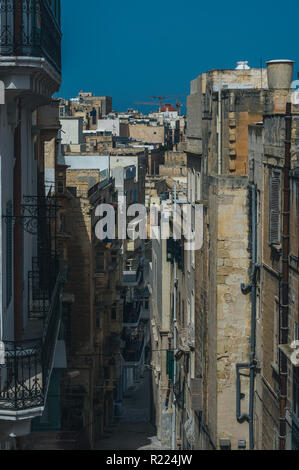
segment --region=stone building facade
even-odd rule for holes
[[[296,360],[295,346],[298,339],[298,157],[298,108],[291,104],[291,96],[288,90],[275,89],[269,94],[263,122],[249,128],[250,179],[256,190],[256,202],[258,215],[257,232],[257,249],[259,272],[257,283],[257,346],[256,353],[260,368],[256,376],[255,405],[255,445],[257,449],[298,449],[298,364]]]

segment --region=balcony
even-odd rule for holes
[[[4,82],[8,90],[26,89],[31,87],[25,75],[32,74],[36,86],[38,80],[39,88],[43,87],[44,90],[39,89],[41,94],[45,94],[45,86],[50,88],[47,93],[52,94],[58,90],[61,78],[61,46],[60,11],[55,11],[48,0],[0,0],[0,68],[1,78]],[[45,79],[45,76],[40,78],[35,77],[37,69],[47,75],[48,81],[52,81],[52,83],[44,84],[41,78]],[[17,77],[12,74],[15,72],[17,66],[19,71],[24,70],[24,76],[20,75]]]
[[[123,287],[138,287],[141,283],[143,279],[143,271],[142,269],[138,269],[138,271],[124,271],[123,274],[123,284],[122,282]]]
[[[143,355],[145,347],[146,340],[144,334],[143,336],[134,340],[129,338],[126,342],[125,347],[122,353],[123,358],[125,362],[125,364],[124,362],[125,367],[133,368],[136,367],[142,363],[143,359]]]
[[[124,304],[123,317],[123,326],[129,328],[137,328],[140,322],[141,318],[141,304],[138,300],[133,302],[126,303]]]
[[[0,0],[0,26],[1,30],[0,41],[0,56],[16,56],[45,58],[52,66],[58,74],[61,74],[61,32],[58,18],[56,18],[54,13],[48,0]]]
[[[190,323],[187,328],[179,328],[178,331],[178,341],[180,350],[186,352],[194,351],[195,347],[195,330],[194,328]]]
[[[55,286],[58,269],[58,261],[54,254],[53,255],[45,267],[39,262],[38,258],[34,258],[32,262],[32,270],[28,274],[28,316],[29,320],[44,320],[47,316],[49,309],[53,290]]]
[[[36,339],[13,342],[8,341],[4,341],[5,350],[0,363],[0,420],[17,421],[29,420],[35,417],[42,415],[45,406],[51,375],[61,319],[61,298],[64,281],[61,275],[59,274],[48,306],[47,315],[43,323],[43,327],[40,338]]]
[[[168,240],[167,238],[167,261],[173,264],[176,262],[178,263],[178,268],[183,271],[184,269],[184,248],[180,241],[174,240],[173,238],[169,238]]]

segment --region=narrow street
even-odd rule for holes
[[[141,379],[127,395],[123,402],[124,408],[123,414],[119,420],[111,429],[111,435],[106,438],[101,440],[96,446],[96,450],[157,450],[162,449],[160,441],[157,439],[155,427],[150,422],[150,373],[146,371],[144,379]]]

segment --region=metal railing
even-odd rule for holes
[[[55,69],[61,75],[61,31],[59,22],[59,18],[55,16],[54,12],[48,0],[0,0],[0,56],[18,56],[41,57],[45,58]]]
[[[127,341],[126,344],[124,351],[122,353],[124,359],[126,363],[138,363],[141,359],[141,358],[145,344],[145,335],[144,335],[140,338],[134,341]]]
[[[49,310],[52,293],[54,289],[59,269],[58,264],[58,260],[54,252],[48,259],[47,263],[41,264],[37,258],[33,258],[32,265],[32,270],[28,274],[28,316],[29,320],[42,320],[46,319]]]
[[[44,325],[44,332],[42,338],[16,342],[4,341],[5,349],[5,363],[0,366],[0,410],[18,411],[37,408],[45,405],[51,373],[53,367],[54,355],[60,327],[61,311],[61,295],[64,281],[60,274],[57,278],[54,290],[50,301],[46,319]]]

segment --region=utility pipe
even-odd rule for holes
[[[174,260],[174,293],[173,300],[174,304],[173,315],[173,327],[174,349],[174,368],[173,381],[173,385],[175,388],[176,380],[176,364],[177,342],[177,313],[176,309],[177,289],[177,265],[175,257]],[[172,450],[176,450],[176,400],[175,395],[173,390],[173,405],[172,428]],[[177,197],[176,184],[174,187],[174,222],[176,219],[176,209]]]
[[[254,427],[253,423],[254,409],[254,394],[255,378],[256,360],[255,356],[256,350],[256,297],[257,283],[256,278],[259,267],[257,263],[257,209],[256,186],[252,184],[250,187],[251,199],[251,235],[252,251],[251,274],[251,283],[247,286],[243,284],[241,286],[242,293],[246,295],[251,291],[251,327],[250,350],[250,363],[236,364],[236,373],[237,377],[236,392],[237,399],[236,408],[236,413],[238,422],[248,421],[249,425],[249,442],[250,450],[254,450]],[[250,370],[249,403],[249,414],[241,414],[241,387],[240,370]]]
[[[286,109],[285,122],[286,127],[285,150],[284,173],[283,202],[283,219],[282,242],[282,267],[280,287],[281,296],[280,313],[280,344],[288,344],[288,324],[289,302],[289,263],[290,241],[290,179],[291,157],[291,135],[292,125],[291,104],[287,102]],[[286,449],[286,428],[287,424],[286,419],[287,391],[288,367],[288,359],[284,353],[280,351],[279,369],[280,385],[279,399],[280,405],[279,447],[281,451]]]
[[[221,82],[219,82],[218,99],[218,175],[222,175],[222,89]]]

